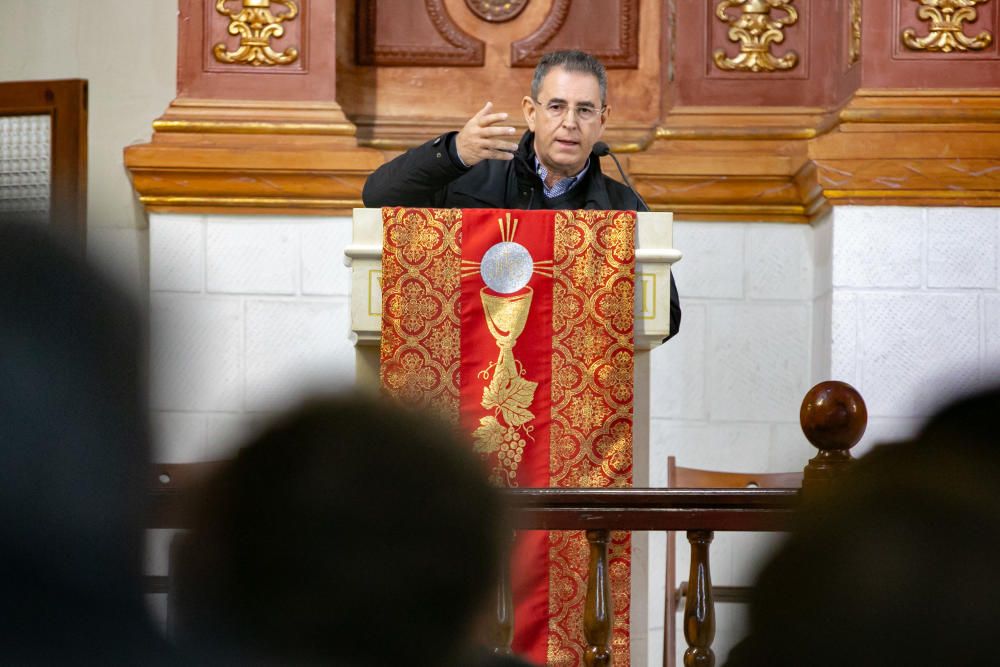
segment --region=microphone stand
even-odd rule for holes
[[[604,142],[597,142],[594,146],[593,151],[596,156],[601,157],[607,155],[611,157],[616,165],[621,176],[625,184],[636,197],[641,206],[643,211],[650,211],[649,207],[631,183],[620,164],[618,159],[611,150],[609,145]]]

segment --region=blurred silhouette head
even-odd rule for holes
[[[494,586],[499,549],[500,503],[475,455],[442,425],[403,411],[389,403],[344,397],[315,399],[277,422],[222,466],[208,480],[188,533],[180,543],[175,560],[179,633],[197,646],[242,650],[254,659],[360,665],[441,665],[461,647],[472,618]]]
[[[0,586],[0,655],[55,659],[88,648],[88,660],[126,655],[130,637],[146,630],[140,581],[143,509],[149,453],[140,322],[130,303],[114,287],[89,269],[78,257],[51,241],[42,229],[3,220],[0,224],[0,489],[0,572],[6,581]],[[114,638],[118,648],[105,646]]]
[[[992,664],[991,640],[1000,617],[1000,570],[995,565],[1000,546],[1000,452],[992,421],[1000,411],[1000,388],[955,402],[931,419],[913,442],[880,446],[861,459],[842,485],[803,514],[801,524],[759,576],[751,609],[751,635],[733,665],[810,666],[903,664],[908,665],[953,665]]]

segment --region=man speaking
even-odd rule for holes
[[[398,206],[460,208],[647,210],[634,191],[603,174],[594,147],[603,133],[611,108],[607,103],[607,75],[604,67],[596,58],[579,51],[558,51],[544,55],[535,69],[530,92],[520,103],[529,129],[515,144],[515,128],[503,124],[508,118],[508,113],[495,113],[490,101],[457,132],[450,132],[398,156],[372,173],[363,188],[363,200],[366,207]],[[681,318],[678,294],[671,278],[670,338],[677,333]]]

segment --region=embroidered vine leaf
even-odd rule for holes
[[[480,419],[480,426],[473,432],[474,444],[474,450],[479,453],[485,454],[489,454],[500,450],[503,439],[504,429],[494,416],[488,416]]]
[[[502,366],[498,366],[492,382],[484,391],[482,404],[485,409],[499,409],[505,423],[513,427],[517,427],[532,420],[535,416],[529,409],[538,383],[529,381],[517,376],[511,376]]]

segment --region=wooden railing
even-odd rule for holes
[[[688,645],[683,664],[711,667],[716,663],[712,647],[715,630],[714,594],[711,582],[710,547],[715,531],[773,532],[787,530],[804,495],[830,491],[837,477],[852,463],[850,448],[859,441],[866,427],[867,414],[863,400],[853,388],[837,381],[818,384],[804,398],[799,417],[805,436],[820,452],[805,466],[802,489],[666,489],[632,488],[623,489],[555,488],[504,489],[514,529],[585,530],[590,550],[583,627],[588,646],[584,656],[586,665],[611,665],[612,658],[610,645],[614,614],[608,568],[608,546],[611,530],[646,531],[686,531],[691,548],[691,566],[685,599],[684,632]],[[149,528],[183,528],[182,492],[215,464],[160,464],[155,467]],[[498,586],[493,651],[510,654],[513,637],[514,613],[507,557]],[[162,592],[170,588],[166,577],[151,577],[148,590]]]
[[[836,479],[852,462],[850,450],[863,436],[868,416],[862,397],[847,384],[829,381],[815,386],[804,397],[799,420],[806,438],[820,451],[805,467],[802,489],[594,489],[504,489],[515,529],[584,530],[590,547],[585,608],[583,623],[588,646],[584,655],[585,665],[610,665],[612,661],[610,641],[613,622],[612,593],[608,569],[608,543],[611,530],[648,531],[685,531],[691,548],[691,563],[685,598],[684,633],[688,646],[684,658],[685,666],[711,667],[716,663],[712,645],[715,633],[715,603],[711,580],[710,547],[715,531],[771,532],[788,530],[804,495],[831,492]],[[513,619],[508,573],[504,573],[498,593],[496,645],[492,649],[501,655],[510,653]]]

